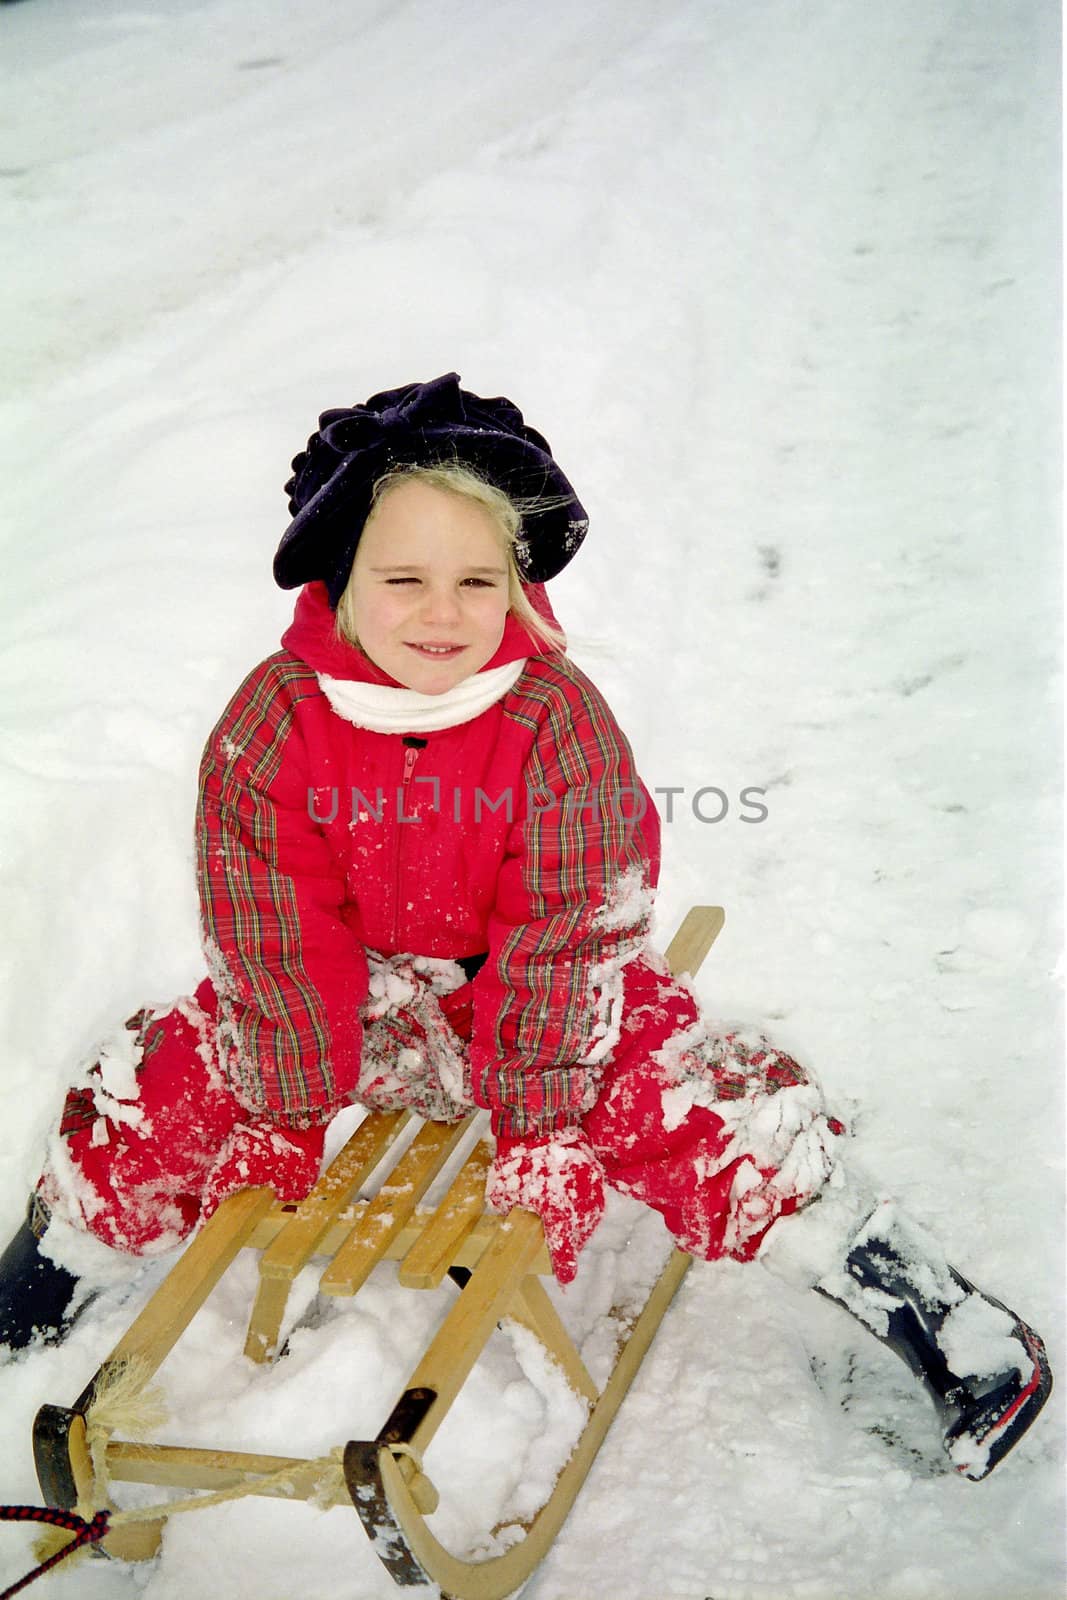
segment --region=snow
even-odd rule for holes
[[[938,1335],[938,1342],[952,1370],[960,1375],[997,1376],[1015,1368],[1025,1382],[1033,1374],[1033,1366],[1012,1334],[1013,1321],[1004,1311],[992,1306],[980,1295],[970,1294],[951,1311]]]
[[[867,1170],[940,1240],[950,1261],[1038,1328],[1063,1371],[1063,1086],[1060,1066],[1058,9],[1047,0],[788,0],[466,4],[242,0],[28,1],[3,7],[4,394],[1,467],[5,489],[3,876],[5,1108],[0,1197],[13,1229],[65,1090],[93,1043],[136,1009],[191,992],[201,975],[189,830],[202,740],[245,671],[275,647],[292,602],[269,583],[289,463],[322,408],[454,368],[474,390],[511,395],[550,439],[592,517],[588,543],[551,591],[577,659],[609,697],[670,820],[658,918],[663,943],[693,900],[723,902],[729,920],[696,986],[715,1015],[746,1016],[818,1073]],[[762,1600],[1050,1600],[1064,1589],[1062,1384],[1031,1436],[980,1486],[941,1471],[931,1410],[900,1363],[833,1306],[747,1265],[692,1268],[569,1520],[526,1596]],[[355,1302],[294,1333],[288,1358],[264,1372],[240,1357],[255,1266],[239,1261],[161,1371],[175,1438],[310,1455],[377,1431],[452,1290],[415,1297],[381,1268]],[[105,1600],[394,1594],[352,1512],[255,1499],[172,1521],[155,1565],[90,1563],[47,1579],[52,1595]],[[441,1537],[470,1541],[512,1515],[571,1425],[546,1370],[529,1390],[503,1332],[426,1461],[442,1492]],[[72,1401],[165,1270],[164,1259],[103,1293],[67,1342],[0,1370],[5,1501],[38,1501],[28,1441],[37,1405]],[[617,1274],[647,1278],[663,1229],[617,1197],[560,1307],[601,1363]],[[0,1571],[8,1582],[30,1565],[27,1530],[4,1527]],[[313,1308],[311,1283],[301,1282],[291,1318]],[[761,789],[765,820],[740,796]]]
[[[110,1114],[119,1101],[132,1101],[140,1097],[136,1069],[144,1052],[134,1033],[123,1026],[103,1044],[97,1057],[103,1090],[96,1098],[97,1107],[105,1116]],[[127,1108],[136,1111],[140,1108]]]

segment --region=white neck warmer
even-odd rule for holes
[[[441,695],[426,695],[410,689],[317,675],[320,687],[336,713],[358,727],[381,733],[417,733],[435,731],[469,722],[511,690],[526,665],[523,658],[499,667],[474,674]]]

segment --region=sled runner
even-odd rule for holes
[[[618,1317],[622,1333],[611,1374],[599,1390],[539,1279],[552,1273],[539,1217],[526,1211],[502,1217],[485,1211],[484,1191],[491,1150],[483,1139],[476,1142],[437,1207],[424,1209],[419,1203],[469,1134],[474,1118],[452,1125],[424,1122],[409,1142],[411,1113],[369,1113],[302,1202],[284,1205],[266,1188],[246,1190],[222,1202],[71,1408],[44,1405],[35,1419],[33,1440],[38,1479],[49,1505],[85,1513],[110,1507],[110,1483],[124,1481],[227,1494],[250,1493],[354,1505],[380,1559],[399,1585],[438,1585],[445,1600],[503,1600],[526,1582],[559,1531],[691,1259],[675,1248],[639,1313]],[[331,1458],[310,1459],[145,1443],[122,1438],[122,1420],[235,1258],[245,1247],[260,1250],[259,1285],[250,1316],[244,1354],[259,1364],[275,1360],[288,1296],[295,1277],[313,1259],[325,1258],[319,1288],[327,1296],[355,1296],[378,1262],[397,1261],[400,1283],[413,1289],[438,1287],[448,1273],[462,1289],[373,1440],[350,1441]],[[547,1501],[526,1526],[525,1537],[498,1556],[468,1561],[447,1551],[427,1525],[438,1499],[421,1459],[499,1321],[507,1317],[534,1333],[588,1407],[587,1422]],[[102,1548],[126,1560],[150,1559],[158,1549],[165,1517],[188,1504],[152,1507],[152,1516],[117,1513]],[[720,907],[691,908],[666,954],[672,973],[696,973],[723,923]],[[391,1161],[395,1163],[370,1200],[358,1196]],[[107,1404],[121,1390],[123,1405]]]

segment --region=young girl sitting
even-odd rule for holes
[[[960,1277],[926,1234],[845,1171],[844,1134],[808,1073],[759,1035],[715,1032],[646,940],[659,854],[658,820],[626,741],[598,690],[569,660],[542,585],[566,565],[586,537],[586,515],[546,444],[508,400],[475,397],[452,374],[323,415],[287,486],[293,518],[274,560],[278,584],[301,591],[281,648],[247,676],[210,737],[202,763],[197,824],[199,881],[209,975],[190,1000],[133,1017],[70,1094],[27,1220],[0,1263],[0,1338],[15,1348],[64,1333],[84,1292],[41,1242],[53,1214],[123,1253],[169,1250],[233,1191],[267,1183],[286,1201],[303,1197],[318,1176],[326,1124],[351,1101],[449,1119],[486,1107],[497,1145],[486,1197],[498,1212],[524,1206],[541,1216],[555,1273],[565,1285],[602,1214],[607,1184],[657,1209],[681,1247],[704,1258],[753,1259],[835,1299],[904,1357],[937,1401],[951,1462],[968,1477],[982,1478],[1031,1424],[1052,1386],[1042,1344],[1032,1329]]]

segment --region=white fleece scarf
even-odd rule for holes
[[[324,674],[317,674],[320,687],[336,713],[358,727],[381,733],[423,733],[459,725],[471,720],[500,699],[511,689],[525,667],[525,658],[476,673],[440,695],[426,695],[406,688],[333,678]]]

